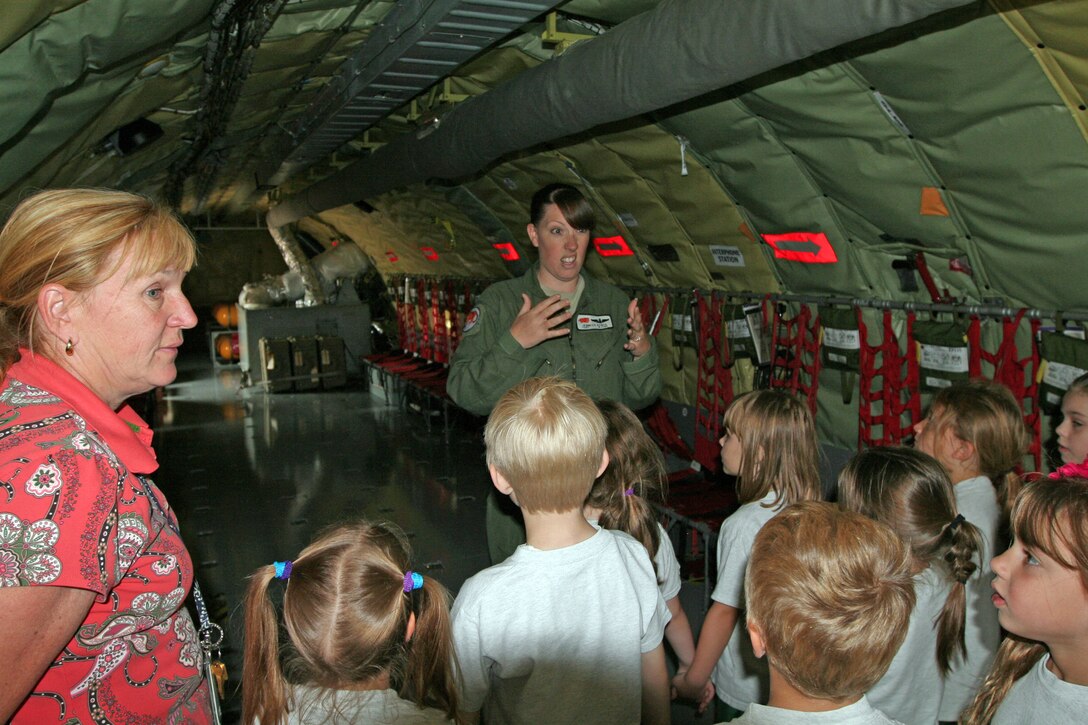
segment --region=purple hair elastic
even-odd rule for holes
[[[405,593],[410,593],[410,592],[423,587],[423,576],[408,569],[405,573],[403,581],[403,589]]]
[[[635,492],[633,487],[629,488],[627,488],[624,492],[624,496],[630,496],[634,495]]]
[[[273,563],[276,578],[283,580],[288,580],[292,571],[293,562],[289,560],[283,562],[277,561]]]

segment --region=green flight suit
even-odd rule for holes
[[[522,348],[509,331],[523,303],[522,292],[529,295],[532,306],[547,298],[538,281],[538,265],[534,265],[524,276],[490,285],[477,299],[475,309],[470,314],[462,340],[453,357],[447,383],[447,392],[458,405],[478,415],[487,415],[501,396],[512,386],[532,376],[554,376],[574,382],[595,400],[612,399],[635,409],[646,407],[658,398],[662,385],[656,341],[650,336],[650,350],[636,361],[623,347],[626,342],[628,297],[619,289],[583,273],[585,285],[570,325],[571,335],[545,341],[529,349]],[[492,490],[487,502],[487,534],[492,563],[499,563],[525,541],[524,529],[515,505]]]

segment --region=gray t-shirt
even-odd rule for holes
[[[679,563],[671,542],[665,529],[658,523],[660,540],[658,548],[654,558],[659,585],[662,597],[666,602],[678,595],[681,589],[681,579]]]
[[[588,539],[569,547],[546,551],[524,544],[510,558],[466,580],[452,609],[454,643],[462,675],[463,708],[468,711],[483,710],[483,723],[521,725],[592,723],[626,725],[639,723],[641,712],[641,656],[661,645],[664,629],[671,616],[659,591],[648,554],[642,544],[623,532],[601,529]]]
[[[306,686],[294,686],[292,690],[294,709],[288,713],[287,720],[288,725],[310,725],[366,723],[370,725],[453,725],[453,721],[437,709],[420,707],[414,703],[401,699],[393,689],[364,691],[344,690],[328,690]]]
[[[859,701],[839,709],[821,712],[805,712],[752,704],[742,716],[733,720],[732,723],[747,725],[902,725],[872,707],[864,695]]]
[[[936,653],[936,635],[935,624],[951,589],[942,571],[933,565],[913,577],[916,596],[916,603],[909,620],[908,630],[903,643],[893,659],[886,674],[866,695],[873,706],[887,715],[908,725],[933,725],[937,722],[944,681],[940,674]]]
[[[744,576],[755,538],[762,526],[780,510],[781,505],[774,508],[767,507],[776,499],[772,491],[760,501],[744,504],[723,522],[718,541],[718,579],[711,598],[715,601],[741,610],[745,609],[744,594]],[[765,659],[755,657],[744,621],[744,615],[741,611],[728,643],[711,676],[718,697],[736,709],[743,710],[753,703],[766,702],[769,695],[769,675]]]
[[[991,725],[1020,725],[1024,723],[1045,723],[1049,724],[1085,722],[1088,717],[1088,686],[1077,685],[1061,680],[1046,667],[1051,657],[1047,653],[1025,676],[1015,682],[994,716]]]
[[[966,662],[957,655],[947,676],[939,713],[940,720],[953,722],[959,720],[959,715],[972,701],[990,667],[1000,642],[1000,628],[996,608],[991,602],[993,574],[989,564],[995,554],[994,543],[997,539],[1001,510],[993,484],[988,477],[982,476],[955,483],[954,491],[958,512],[980,529],[983,541],[979,568],[966,584],[966,601],[965,642],[967,654]]]

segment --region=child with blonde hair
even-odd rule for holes
[[[737,477],[736,488],[741,507],[723,522],[717,543],[718,578],[700,635],[691,667],[675,676],[672,683],[680,696],[698,700],[700,713],[706,708],[716,691],[718,720],[735,717],[753,702],[765,702],[768,694],[768,673],[765,661],[755,658],[746,629],[736,625],[744,608],[744,575],[755,537],[764,524],[787,505],[820,498],[819,455],[812,415],[801,401],[783,391],[759,390],[737,397],[725,413],[721,442],[723,471]]]
[[[660,590],[672,617],[665,629],[665,637],[677,657],[679,669],[686,670],[690,666],[695,649],[690,624],[679,598],[681,586],[680,567],[674,550],[665,530],[658,521],[654,506],[664,504],[667,497],[668,480],[663,456],[637,416],[623,403],[606,400],[597,402],[608,426],[606,449],[609,456],[609,465],[593,486],[583,508],[587,520],[606,528],[624,531],[643,544],[651,558]]]
[[[965,648],[966,586],[971,575],[976,573],[981,542],[980,531],[957,511],[951,482],[937,459],[905,446],[867,449],[850,460],[839,476],[839,499],[845,508],[868,516],[890,527],[908,546],[912,555],[916,601],[904,643],[883,678],[867,693],[872,705],[887,715],[909,725],[933,725],[937,719],[946,676],[957,656],[963,657]]]
[[[644,546],[624,532],[592,527],[583,515],[583,506],[595,479],[607,467],[606,422],[594,402],[573,383],[553,378],[532,378],[516,385],[501,397],[489,417],[484,434],[488,467],[496,489],[513,500],[523,511],[527,540],[509,558],[467,579],[456,598],[452,614],[455,647],[461,667],[463,704],[472,717],[481,710],[484,722],[496,725],[669,723],[668,678],[662,638],[669,616]]]
[[[915,600],[910,549],[887,527],[860,514],[846,511],[831,503],[805,502],[788,506],[768,522],[756,536],[745,579],[748,629],[756,656],[766,656],[770,666],[770,696],[767,706],[753,703],[736,722],[751,725],[813,725],[823,723],[838,725],[890,725],[894,723],[870,704],[864,694],[883,676],[904,638]]]
[[[1009,633],[999,649],[992,668],[974,702],[963,714],[962,722],[968,725],[1083,722],[1088,712],[1088,479],[1083,477],[1088,471],[1084,466],[1080,474],[1040,480],[1023,488],[1012,513],[1013,546],[993,560],[993,600],[1001,625]]]
[[[361,521],[334,527],[318,537],[293,560],[263,566],[252,573],[245,597],[245,633],[243,695],[243,723],[263,725],[366,722],[378,725],[422,725],[458,723],[459,701],[452,649],[448,591],[439,583],[410,570],[410,553],[403,533],[392,525]],[[282,622],[292,649],[282,668],[279,641],[280,623],[267,589],[274,580],[284,581]]]
[[[965,652],[955,657],[946,677],[939,715],[940,721],[957,722],[960,713],[973,699],[1000,643],[1000,631],[996,611],[989,603],[991,574],[989,563],[995,552],[1005,549],[1008,513],[1019,486],[1019,477],[1015,469],[1021,464],[1029,443],[1028,431],[1023,422],[1022,411],[1011,390],[997,383],[982,379],[975,379],[937,391],[927,417],[915,426],[915,448],[935,458],[950,477],[958,512],[979,528],[982,539],[980,558],[981,573],[968,582],[966,590]]]

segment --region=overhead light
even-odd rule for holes
[[[168,60],[165,56],[161,56],[150,61],[141,68],[137,75],[138,78],[148,78],[159,74],[168,64]]]
[[[149,145],[163,136],[164,132],[161,126],[145,118],[140,118],[118,128],[104,138],[95,149],[96,153],[106,153],[113,156],[124,156],[132,154]]]

